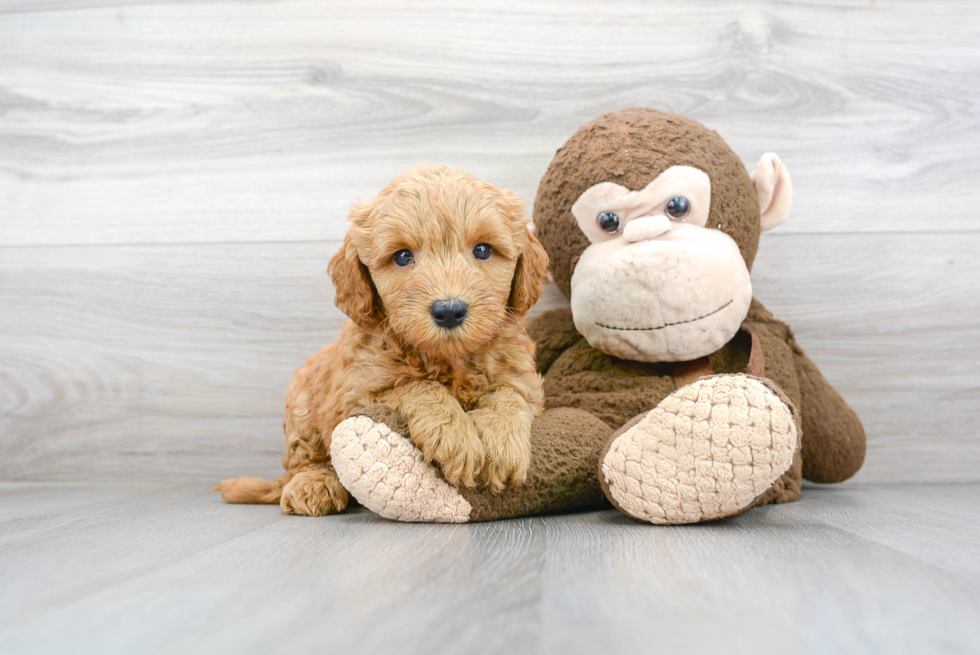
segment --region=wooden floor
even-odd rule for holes
[[[977,485],[810,488],[798,503],[755,510],[741,517],[707,525],[665,528],[635,523],[615,511],[461,526],[395,524],[362,510],[343,516],[314,519],[285,516],[274,506],[227,506],[202,486],[144,486],[21,482],[0,484],[0,653],[19,653],[572,653],[731,652],[750,649],[755,653],[976,653],[980,647],[980,489]]]

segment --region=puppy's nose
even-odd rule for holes
[[[464,301],[457,299],[434,300],[430,308],[430,314],[437,325],[444,328],[451,329],[456,327],[463,323],[468,311],[468,306]]]

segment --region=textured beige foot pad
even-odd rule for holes
[[[798,444],[799,434],[793,412],[776,391],[759,379],[743,375],[728,375],[701,379],[672,393],[635,425],[613,439],[600,461],[600,478],[607,497],[623,512],[636,519],[658,524],[683,524],[732,516],[748,507],[791,467]]]
[[[468,521],[472,506],[425,461],[421,452],[410,440],[393,431],[386,425],[366,416],[353,416],[340,423],[332,433],[331,448],[332,463],[343,486],[365,507],[387,519],[410,522],[434,522],[459,523]]]

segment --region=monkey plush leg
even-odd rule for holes
[[[636,519],[658,524],[681,524],[721,518],[736,514],[753,505],[791,466],[799,446],[799,432],[794,411],[779,390],[770,381],[745,375],[723,375],[704,378],[681,388],[663,400],[656,408],[625,425],[611,439],[601,457],[599,477],[608,498],[619,510]]]
[[[596,475],[599,454],[613,432],[605,423],[585,411],[567,408],[548,410],[532,424],[531,446],[532,457],[527,479],[522,486],[508,488],[496,495],[486,488],[476,489],[456,488],[445,482],[437,468],[426,463],[421,452],[409,439],[407,427],[399,415],[386,407],[373,406],[357,412],[339,424],[333,433],[331,445],[332,461],[344,486],[361,504],[387,519],[417,522],[473,522],[563,511],[572,511],[603,507],[606,503]]]

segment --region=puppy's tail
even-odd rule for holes
[[[279,504],[283,488],[290,477],[284,475],[270,481],[257,477],[243,477],[228,479],[217,484],[211,491],[220,491],[224,501],[233,504]]]

